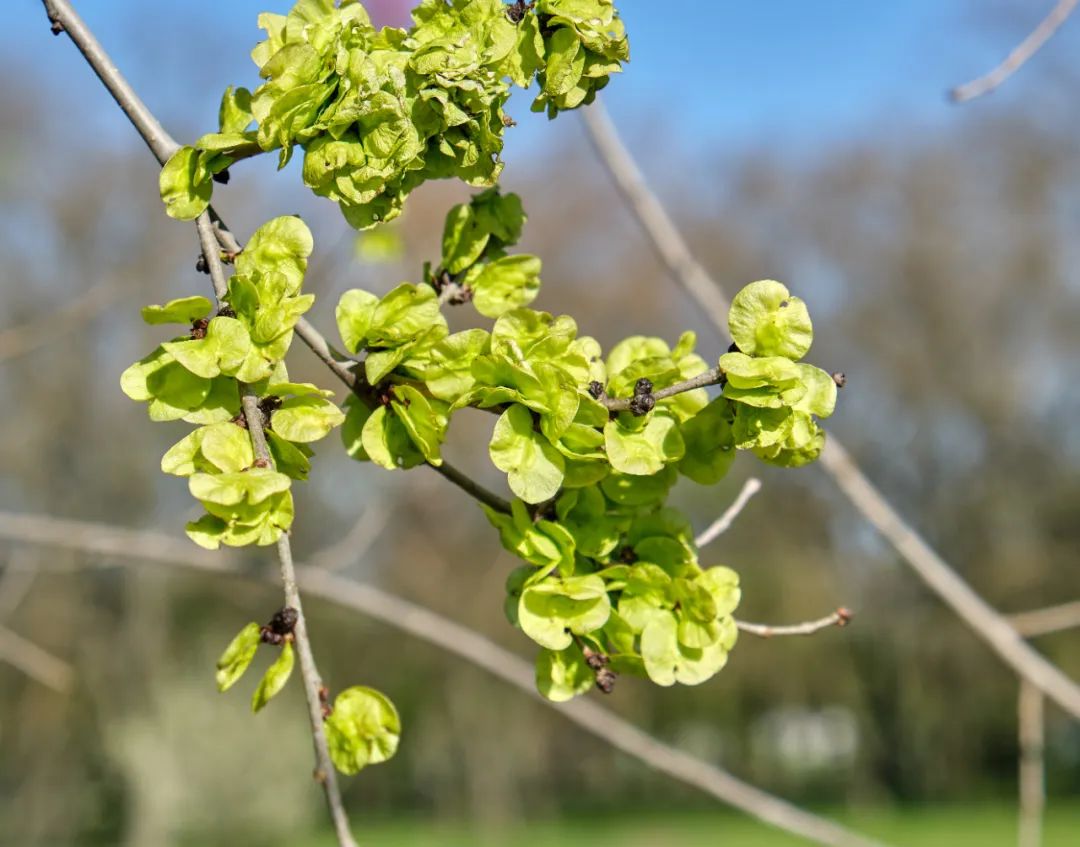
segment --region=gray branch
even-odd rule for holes
[[[1025,642],[1007,620],[992,608],[905,522],[867,478],[834,436],[829,435],[820,462],[856,509],[887,539],[918,576],[962,619],[973,632],[988,644],[1010,667],[1075,717],[1080,719],[1080,687]],[[591,141],[616,186],[643,228],[672,278],[679,283],[709,318],[721,337],[728,338],[726,319],[729,304],[719,284],[706,273],[644,179],[599,101],[582,111]]]
[[[1073,12],[1077,6],[1078,0],[1060,0],[1052,10],[1020,44],[1016,46],[1002,62],[988,73],[951,90],[950,97],[954,102],[964,102],[992,92],[1032,58],[1057,31]]]

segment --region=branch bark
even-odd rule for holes
[[[831,614],[816,620],[793,625],[769,625],[736,620],[736,625],[740,631],[763,638],[794,636],[807,636],[812,635],[824,629],[835,626],[842,627],[847,626],[851,621],[854,615],[847,608],[841,607]]]
[[[0,662],[7,663],[41,684],[61,694],[70,692],[74,675],[70,665],[4,626],[0,626]]]
[[[546,700],[536,691],[533,665],[470,629],[393,594],[316,567],[296,565],[296,574],[306,594],[359,612],[456,655],[517,688],[595,736],[645,764],[774,827],[816,843],[836,847],[882,847],[875,841],[806,811],[741,780],[726,771],[655,738],[594,701],[583,697],[562,705]],[[167,534],[36,515],[0,512],[0,538],[81,552],[104,558],[98,564],[110,567],[126,560],[177,566],[248,579],[261,578],[244,567],[238,554],[209,554]]]
[[[1057,31],[1075,10],[1080,0],[1059,0],[1052,10],[1020,44],[1015,47],[1003,61],[988,73],[960,86],[953,88],[950,92],[950,98],[957,103],[967,101],[992,92],[1016,72],[1034,56]]]
[[[732,524],[751,499],[761,488],[761,481],[754,477],[747,479],[736,498],[720,517],[713,522],[709,527],[696,537],[695,543],[698,548],[703,548],[729,529]]]
[[[820,462],[855,508],[879,531],[923,581],[1020,676],[1028,680],[1075,718],[1080,718],[1080,687],[1025,642],[1003,617],[978,596],[934,550],[902,519],[878,490],[867,479],[836,438],[829,434]],[[650,189],[599,101],[582,110],[587,131],[598,155],[670,274],[702,309],[723,339],[729,338],[726,319],[729,304],[720,287],[695,260],[685,240]]]
[[[1028,638],[1050,634],[1080,627],[1080,600],[1067,603],[1014,614],[1008,617],[1009,623],[1022,635]]]

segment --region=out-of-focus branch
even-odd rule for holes
[[[847,626],[853,618],[852,612],[846,608],[841,607],[831,614],[816,620],[793,625],[768,625],[737,620],[736,624],[740,631],[763,638],[790,636],[809,636],[832,626],[842,627]]]
[[[1023,41],[1018,44],[1000,64],[986,74],[950,90],[950,99],[957,103],[967,101],[992,92],[1031,59],[1056,32],[1075,10],[1080,0],[1060,0],[1050,12]]]
[[[1065,604],[1013,614],[1008,617],[1009,623],[1023,636],[1029,638],[1049,634],[1080,627],[1080,601],[1074,601]]]
[[[41,314],[20,325],[0,330],[0,362],[28,354],[41,347],[55,342],[59,336],[73,331],[96,317],[118,295],[118,288],[110,283],[100,282],[92,286],[58,309]]]
[[[2,625],[3,620],[16,609],[28,592],[36,576],[36,572],[27,560],[29,553],[25,548],[17,548],[12,554],[0,578],[0,662],[8,664],[40,683],[62,694],[70,690],[74,674],[70,666],[35,644]]]
[[[1042,843],[1042,820],[1045,803],[1044,736],[1044,696],[1036,687],[1024,680],[1020,680],[1018,703],[1019,765],[1019,802],[1018,847],[1039,847]]]
[[[1021,639],[1008,622],[972,590],[952,568],[911,528],[866,477],[834,436],[829,435],[819,463],[833,478],[855,508],[880,532],[915,572],[949,607],[1016,672],[1032,683],[1073,716],[1080,719],[1080,687]],[[728,303],[719,286],[694,259],[687,244],[646,183],[599,100],[582,111],[588,133],[599,156],[674,280],[678,282],[704,311],[722,337],[728,338],[726,315]]]
[[[761,488],[761,483],[759,479],[752,477],[747,479],[736,498],[720,517],[715,520],[709,527],[697,536],[695,543],[699,549],[707,545],[729,529],[732,524],[751,499]]]
[[[806,811],[749,784],[723,770],[655,738],[592,700],[581,698],[560,705],[544,699],[535,688],[534,666],[474,631],[421,606],[380,589],[316,567],[296,565],[296,574],[306,593],[359,612],[456,655],[516,687],[585,730],[645,764],[781,830],[830,847],[880,847],[879,843]],[[98,556],[98,566],[119,565],[123,560],[179,566],[250,579],[261,578],[242,566],[240,556],[228,553],[210,555],[164,533],[128,529],[101,524],[52,518],[48,516],[0,512],[0,538],[75,551]]]
[[[54,656],[42,648],[5,627],[0,625],[0,661],[9,664],[29,677],[61,694],[65,694],[70,690],[74,674],[70,665]]]
[[[340,571],[352,563],[361,560],[374,543],[387,524],[391,514],[391,510],[380,505],[372,504],[365,508],[344,537],[313,554],[309,559],[310,565],[331,572]]]

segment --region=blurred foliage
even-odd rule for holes
[[[882,488],[989,602],[1008,612],[1080,597],[1080,425],[1080,276],[1075,233],[1080,220],[1080,136],[1064,114],[1052,123],[992,111],[947,133],[871,136],[813,157],[683,151],[700,164],[691,177],[674,154],[651,175],[675,207],[701,260],[731,290],[763,276],[788,280],[815,312],[816,361],[849,377],[834,427]],[[821,473],[765,474],[765,489],[704,558],[740,569],[746,619],[785,622],[815,617],[842,603],[856,610],[855,625],[804,640],[742,641],[724,674],[706,687],[664,691],[624,678],[606,703],[636,722],[794,800],[843,805],[957,799],[1013,802],[1016,680],[874,537]],[[0,844],[278,843],[323,821],[298,688],[252,722],[246,697],[214,697],[214,658],[243,621],[268,618],[281,602],[275,588],[3,544],[0,565],[31,564],[44,570],[3,623],[74,664],[78,683],[65,698],[0,665]],[[0,411],[0,507],[140,526],[163,526],[189,507],[185,491],[147,462],[184,433],[180,424],[149,428],[115,387],[119,374],[154,337],[133,304],[166,301],[198,287],[192,234],[161,215],[152,162],[134,140],[116,149],[89,144],[72,157],[56,121],[79,111],[57,91],[47,114],[22,90],[4,89],[0,109],[25,131],[0,147],[0,312],[4,329],[45,313],[102,279],[121,286],[119,304],[29,355],[0,362],[0,387],[11,402]],[[395,760],[345,786],[356,819],[397,813],[470,820],[473,835],[533,815],[600,814],[619,805],[671,811],[713,806],[569,727],[557,714],[444,653],[326,603],[311,602],[312,637],[330,684],[362,677],[393,696],[407,729]],[[390,523],[348,573],[400,592],[512,646],[522,646],[496,609],[510,567],[479,511],[426,469],[389,477],[347,462],[336,445],[322,451],[320,479],[299,495],[296,547],[305,556],[341,538],[368,504],[377,502],[391,514]],[[552,145],[518,167],[513,185],[531,209],[524,248],[544,258],[546,286],[536,306],[574,314],[604,345],[637,331],[670,337],[690,325],[704,354],[725,348],[667,279],[628,215],[608,213],[613,191],[576,137],[571,148]],[[437,254],[443,211],[467,192],[445,183],[419,189],[399,228],[408,251],[400,263],[358,264],[344,224],[316,250],[306,284],[326,303],[356,284],[386,292],[403,279],[419,280],[422,257]],[[238,167],[228,217],[243,234],[274,212],[303,212],[335,232],[336,210],[318,211],[303,195],[263,195]],[[1080,789],[1080,731],[1052,709],[1047,717],[1050,806]],[[482,453],[494,422],[476,413],[451,438],[445,451],[494,488],[502,481]],[[685,483],[674,495],[702,528],[728,504],[749,468],[737,463],[729,479],[706,497]],[[1080,675],[1080,645],[1062,634],[1038,642],[1072,676]],[[838,759],[811,756],[822,731],[846,738],[856,739]],[[297,350],[289,369],[297,380],[322,379],[321,366]],[[914,823],[894,837],[909,843],[944,843]],[[995,835],[1012,820],[974,812]],[[316,306],[312,320],[328,330],[334,317]]]

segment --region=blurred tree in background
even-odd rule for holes
[[[870,475],[991,604],[1008,612],[1080,596],[1080,274],[1080,139],[1075,113],[1059,110],[1046,119],[1047,94],[944,131],[870,134],[811,157],[767,148],[737,155],[678,150],[655,175],[704,265],[732,290],[755,278],[786,279],[813,308],[821,365],[847,373],[848,387],[833,423]],[[609,704],[643,726],[797,800],[838,805],[1013,797],[1016,679],[895,561],[818,471],[800,474],[764,474],[764,490],[710,554],[741,571],[747,619],[797,621],[842,603],[857,611],[856,626],[809,640],[741,641],[726,672],[702,688],[659,690],[626,678]],[[193,574],[80,562],[71,554],[4,545],[0,564],[32,563],[44,569],[4,623],[72,662],[76,681],[70,696],[59,696],[0,664],[0,844],[54,844],[279,843],[319,822],[318,798],[306,790],[309,736],[298,714],[300,691],[251,724],[244,699],[214,698],[210,670],[238,615],[276,604],[278,589]],[[0,507],[140,526],[168,526],[191,502],[144,457],[160,455],[183,430],[149,426],[117,387],[118,375],[154,335],[135,320],[137,304],[164,301],[191,288],[196,251],[189,232],[161,214],[153,163],[127,148],[74,147],[63,89],[0,88],[0,388],[10,401],[0,413]],[[393,693],[409,732],[395,760],[349,786],[348,802],[369,816],[403,813],[464,818],[492,829],[527,814],[592,813],[632,802],[642,808],[693,808],[705,802],[580,734],[553,713],[456,659],[328,604],[312,601],[310,614],[328,678],[360,676]],[[348,573],[386,586],[463,622],[515,650],[526,647],[497,614],[509,562],[479,510],[430,473],[388,475],[344,461],[340,444],[326,444],[319,478],[300,493],[296,546],[301,558],[344,536],[363,512],[376,538]],[[531,218],[523,246],[546,261],[540,308],[571,314],[605,345],[637,331],[673,338],[684,327],[699,329],[703,356],[723,352],[694,309],[679,299],[627,213],[611,214],[612,190],[577,130],[509,168],[505,185],[525,197]],[[384,293],[436,253],[444,209],[468,195],[461,185],[426,185],[399,222],[404,255],[375,265],[358,260],[354,233],[297,187],[262,189],[255,164],[228,194],[229,218],[256,222],[270,209],[301,212],[324,230],[308,276],[328,325],[335,296],[356,284]],[[1080,729],[1050,711],[1048,758],[1050,795],[1068,797],[1080,790]],[[107,287],[68,332],[13,341],[6,334],[99,284]],[[465,419],[450,448],[484,483],[501,484],[483,453],[491,421],[479,414]],[[729,503],[749,469],[747,461],[717,490],[682,484],[679,502],[704,526]],[[1074,677],[1080,672],[1080,645],[1062,634],[1037,645]],[[290,365],[299,379],[316,378],[317,363],[299,354]]]

